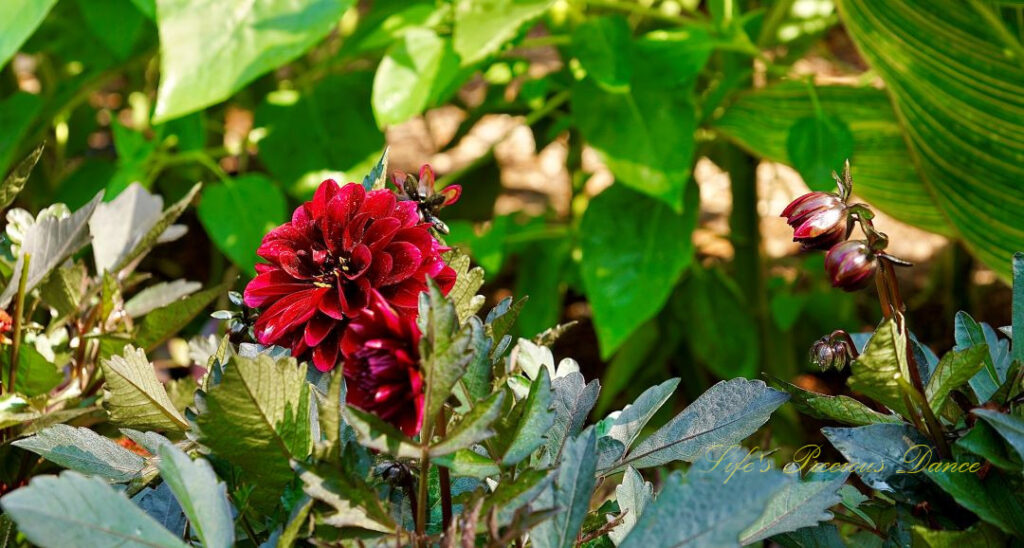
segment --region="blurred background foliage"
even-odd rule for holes
[[[661,379],[679,374],[691,399],[717,379],[768,373],[827,393],[841,389],[839,373],[807,376],[806,347],[831,329],[869,329],[879,314],[870,294],[850,296],[828,288],[820,255],[800,255],[778,213],[796,194],[833,188],[830,172],[852,159],[856,195],[888,215],[877,224],[893,238],[893,253],[925,265],[904,272],[915,331],[922,340],[944,350],[952,344],[952,313],[961,308],[994,325],[1008,324],[1011,252],[1024,249],[1024,47],[1021,3],[980,0],[453,0],[261,0],[249,2],[182,0],[5,0],[0,19],[0,175],[45,139],[48,147],[19,204],[34,211],[57,200],[77,209],[102,188],[108,201],[136,180],[170,202],[184,196],[195,181],[205,182],[187,237],[147,258],[148,269],[170,279],[186,276],[214,285],[240,274],[239,287],[252,273],[260,238],[324,179],[359,180],[390,144],[391,168],[412,171],[429,161],[440,175],[438,185],[463,184],[462,201],[445,211],[450,244],[465,247],[488,274],[490,296],[530,295],[517,328],[527,338],[559,322],[579,322],[556,345],[556,351],[579,359],[588,377],[602,377],[601,413]]]

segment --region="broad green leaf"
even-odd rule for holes
[[[150,20],[156,20],[156,0],[131,0],[137,9]]]
[[[705,65],[716,44],[710,33],[709,28],[699,25],[690,25],[671,29],[659,29],[635,38],[632,47],[632,69],[635,80],[646,82],[656,86],[672,89],[683,89],[692,88]]]
[[[16,198],[27,182],[45,147],[45,144],[40,144],[26,157],[18,165],[12,172],[5,177],[0,188],[0,210],[6,209]],[[17,95],[0,105],[0,123],[3,119],[3,110]],[[0,155],[0,174],[4,173],[6,164],[1,152]],[[0,152],[3,150],[2,142],[0,142]],[[3,122],[2,127],[7,128],[7,124]]]
[[[123,356],[114,356],[101,362],[106,381],[103,404],[110,414],[111,420],[118,425],[140,429],[173,430],[188,430],[188,423],[175,407],[169,398],[165,389],[156,376],[154,367],[148,360],[144,351],[128,345]]]
[[[26,286],[26,293],[38,286],[47,275],[73,254],[89,243],[89,234],[87,228],[87,222],[102,198],[102,193],[95,195],[92,201],[65,219],[49,215],[31,226],[24,236],[17,262],[8,284],[0,298],[0,305],[6,306],[17,292],[26,254],[31,256],[29,264]]]
[[[630,466],[626,468],[621,484],[615,488],[615,499],[623,516],[621,522],[608,532],[608,536],[617,547],[632,529],[646,508],[653,500],[653,484],[645,481],[640,473]]]
[[[226,290],[226,286],[220,286],[196,293],[151,312],[144,316],[135,333],[134,342],[141,348],[148,351],[153,349],[173,335],[177,333]]]
[[[789,393],[793,404],[800,412],[815,418],[838,421],[844,423],[859,426],[880,423],[891,423],[896,424],[904,422],[898,415],[881,413],[872,409],[865,404],[855,399],[845,395],[832,396],[804,390],[792,384],[773,379],[770,384]]]
[[[676,460],[692,462],[698,459],[712,446],[728,446],[739,442],[753,433],[768,420],[772,412],[789,398],[785,393],[769,388],[762,381],[739,378],[717,383],[671,420],[602,472],[604,473],[630,465],[637,469],[663,465]]]
[[[0,68],[3,68],[40,24],[58,0],[13,0],[5,3],[4,15],[0,20]]]
[[[328,504],[332,512],[323,514],[321,518],[325,524],[335,527],[354,527],[387,533],[394,528],[391,518],[380,506],[377,493],[365,485],[351,483],[335,470],[321,470],[313,471],[295,463],[295,467],[302,482],[302,490],[310,497]],[[322,475],[317,473],[323,471]]]
[[[111,124],[111,131],[117,155],[116,168],[113,174],[106,184],[106,193],[108,197],[115,197],[131,186],[148,180],[153,158],[159,145],[158,135],[154,138],[150,138],[139,129],[130,129],[117,120]]]
[[[829,441],[843,456],[847,462],[857,465],[855,469],[858,475],[869,487],[891,492],[900,485],[894,482],[903,479],[910,481],[920,481],[920,475],[905,473],[914,469],[914,462],[909,462],[906,458],[913,447],[918,447],[922,451],[929,450],[924,439],[916,430],[905,424],[874,424],[855,428],[837,427],[824,427],[822,432]]]
[[[914,164],[891,104],[885,92],[871,87],[819,86],[815,91],[824,115],[841,119],[853,134],[852,169],[857,194],[895,218],[933,232],[951,236],[954,232],[937,207],[925,184],[914,170]],[[805,83],[787,82],[760,89],[741,92],[720,117],[712,122],[713,127],[730,139],[754,154],[771,160],[794,165],[786,146],[788,134],[794,120],[815,115],[815,108]]]
[[[115,272],[115,267],[125,264],[128,257],[157,223],[163,211],[164,202],[162,196],[151,194],[139,183],[133,183],[111,201],[99,204],[89,221],[89,231],[93,238],[93,251],[96,267],[99,272],[110,271]],[[172,230],[172,235],[179,230],[166,227]]]
[[[113,441],[86,428],[57,424],[40,431],[34,436],[14,441],[13,445],[35,453],[52,462],[71,470],[117,482],[127,482],[137,477],[146,465],[144,458],[122,447]]]
[[[1017,416],[999,412],[994,410],[977,408],[971,411],[972,413],[984,419],[992,428],[996,430],[1014,450],[1021,459],[1024,460],[1024,420]]]
[[[786,143],[788,156],[806,184],[813,190],[831,190],[836,184],[831,176],[832,171],[840,172],[844,161],[853,157],[854,137],[850,129],[844,121],[838,117],[822,114],[818,116],[812,116],[798,119],[790,128]]]
[[[984,360],[989,354],[987,344],[980,344],[961,350],[952,350],[946,353],[940,361],[925,388],[925,395],[934,413],[939,414],[943,408],[951,392],[957,388],[965,384],[984,367]]]
[[[952,497],[961,506],[974,513],[981,519],[1018,538],[1024,537],[1024,499],[1019,490],[1015,488],[1011,479],[1001,472],[994,469],[981,480],[976,474],[956,472],[926,471],[927,477]]]
[[[18,366],[15,378],[14,391],[29,396],[35,396],[48,393],[62,383],[65,377],[63,370],[43,356],[32,344],[23,343],[19,349]],[[5,386],[9,386],[10,358],[9,346],[0,353],[0,365],[2,369],[0,376],[4,379]]]
[[[254,114],[254,125],[265,129],[266,134],[259,142],[261,160],[273,176],[289,194],[304,199],[310,197],[324,179],[333,178],[342,184],[352,181],[360,181],[375,165],[385,144],[383,134],[377,129],[370,106],[372,74],[363,70],[327,76],[310,88],[301,90],[278,90],[267,95]]]
[[[675,89],[666,89],[655,82],[634,80],[628,93],[609,93],[589,78],[575,83],[572,90],[572,111],[574,120],[585,139],[598,153],[619,182],[665,203],[678,212],[688,209],[684,205],[684,193],[692,191],[686,187],[691,173],[694,148],[694,134],[697,125],[694,107],[687,94]],[[656,214],[647,204],[648,218]],[[689,242],[689,238],[681,237],[676,240]],[[696,202],[687,200],[690,205]]]
[[[666,205],[616,183],[591,200],[584,214],[579,230],[582,252],[581,273],[593,311],[602,356],[607,358],[625,341],[633,331],[661,310],[681,274],[692,263],[693,247],[690,234],[696,225],[698,213],[698,191],[695,184],[686,185],[687,205],[683,214],[678,214]],[[635,219],[644,219],[644,223],[636,223]]]
[[[271,180],[260,174],[250,174],[225,181],[221,184],[206,186],[197,209],[199,218],[211,239],[236,265],[250,274],[255,274],[256,251],[266,233],[286,219],[286,200],[280,190]]]
[[[994,546],[1005,546],[1009,541],[998,529],[983,522],[980,522],[964,530],[931,530],[921,525],[913,525],[911,528],[914,540],[914,545],[923,548],[988,548]]]
[[[729,471],[739,463],[739,456],[732,456],[745,451],[730,451],[720,462],[702,461],[691,467],[685,478],[677,471],[667,477],[655,501],[648,505],[624,540],[619,544],[619,548],[682,548],[738,546],[741,533],[758,520],[769,502],[786,483],[783,473],[741,473],[731,476]]]
[[[657,319],[653,318],[632,332],[629,338],[625,340],[610,362],[602,375],[602,388],[596,408],[596,414],[603,415],[615,401],[619,395],[631,388],[635,387],[636,376],[645,369],[652,366],[651,360],[656,358],[655,350],[658,346],[662,334]]]
[[[468,448],[494,435],[494,431],[489,427],[499,418],[502,408],[505,392],[500,390],[486,400],[479,403],[453,428],[444,436],[443,440],[431,446],[430,451],[431,457],[446,455],[462,449]]]
[[[156,309],[165,307],[201,289],[202,283],[180,279],[167,282],[162,282],[148,287],[139,292],[125,302],[124,311],[132,318],[142,316]]]
[[[999,339],[995,332],[986,324],[980,324],[964,311],[959,311],[956,315],[954,321],[955,330],[954,334],[956,343],[954,350],[965,350],[977,345],[988,345],[988,352],[983,355],[983,367],[970,380],[970,385],[980,402],[987,402],[997,391],[999,387],[1005,380],[1011,361],[1007,341]]]
[[[758,333],[759,326],[749,313],[749,307],[736,284],[719,269],[706,270],[696,265],[683,280],[669,305],[689,342],[690,350],[698,360],[719,378],[754,377],[758,371],[760,347]]]
[[[838,0],[836,6],[847,31],[874,71],[884,80],[918,170],[938,206],[971,252],[1007,280],[1011,270],[1007,258],[1024,247],[1024,230],[1016,213],[1024,206],[1024,193],[1019,183],[1024,176],[1024,74],[1019,53],[1007,54],[1008,47],[989,17],[999,19],[997,8],[988,4],[953,0],[915,0],[879,4],[865,0]],[[1019,52],[1019,38],[1012,38]]]
[[[143,29],[144,16],[133,4],[132,0],[77,0],[78,9],[86,26],[95,38],[116,56],[120,60],[127,59],[132,52],[134,44],[140,36]]]
[[[1002,436],[991,426],[985,421],[976,421],[974,426],[970,431],[955,442],[954,447],[959,448],[979,456],[996,466],[1005,470],[1016,471],[1021,469],[1022,458],[1018,455],[1014,455],[1015,451],[1010,448]]]
[[[161,78],[153,121],[159,123],[176,118],[225,100],[254,79],[300,56],[319,41],[336,26],[345,10],[352,6],[353,0],[272,0],[241,5],[215,1],[193,2],[189,0],[158,0],[156,13],[161,47]]]
[[[910,378],[906,355],[906,335],[900,330],[895,321],[890,319],[883,322],[875,331],[864,350],[851,366],[852,373],[848,381],[850,388],[866,395],[905,416],[910,416],[900,386],[901,382],[910,383]]]
[[[503,421],[496,442],[504,447],[500,461],[504,465],[513,465],[523,460],[544,443],[544,437],[553,424],[555,415],[551,410],[552,400],[551,381],[547,369],[542,368],[538,376],[532,383],[527,398],[517,403],[512,415]]]
[[[462,59],[465,66],[486,58],[499,50],[514,37],[525,24],[541,16],[552,4],[554,0],[457,0],[455,4],[453,38],[454,49]]]
[[[446,99],[457,89],[461,74],[459,57],[452,48],[451,40],[439,36],[431,29],[415,28],[407,31],[402,38],[391,46],[379,64],[374,78],[372,101],[374,116],[380,128],[401,123]]]
[[[171,240],[182,235],[184,227],[180,229],[174,227],[173,223],[179,218],[199,191],[201,184],[197,183],[188,191],[184,197],[167,208],[138,238],[132,238],[132,245],[123,255],[119,254],[120,260],[111,270],[116,273],[129,266],[142,257],[156,244]]]
[[[600,391],[600,383],[595,380],[587,384],[581,372],[575,371],[562,376],[556,377],[552,382],[554,421],[546,436],[545,451],[540,463],[547,465],[559,462],[565,445],[571,439],[580,434],[592,409],[596,402]]]
[[[609,16],[587,19],[574,29],[572,37],[572,51],[589,77],[594,79],[601,87],[613,92],[628,92],[632,71],[631,44],[632,32],[626,19],[620,16]]]
[[[557,472],[530,468],[517,475],[514,481],[501,481],[490,496],[485,497],[481,509],[481,516],[488,515],[492,509],[496,509],[499,524],[507,524],[513,517],[516,512],[526,505],[534,502],[553,482]]]
[[[350,406],[345,406],[342,411],[342,415],[347,425],[351,426],[358,437],[360,444],[375,450],[380,451],[398,458],[420,458],[422,453],[418,444],[392,425],[371,414]]]
[[[549,238],[532,242],[516,250],[517,257],[516,282],[514,293],[528,298],[517,319],[515,332],[523,336],[532,336],[550,328],[558,322],[564,309],[563,305],[566,276],[576,276],[572,259],[573,246],[570,238]]]
[[[234,355],[226,365],[221,382],[209,390],[202,399],[199,415],[195,420],[199,433],[198,440],[220,458],[225,459],[241,469],[246,483],[254,488],[249,502],[258,510],[268,512],[276,506],[285,486],[293,480],[294,474],[289,463],[291,459],[304,459],[310,454],[312,446],[310,418],[310,389],[306,380],[306,367],[297,365],[293,358],[275,360],[264,354],[252,359]]]
[[[496,463],[486,456],[469,449],[465,449],[431,459],[431,463],[450,468],[452,475],[470,477],[481,479],[500,474],[500,469]]]
[[[622,443],[623,447],[627,449],[631,447],[646,425],[660,408],[667,402],[680,382],[679,378],[674,378],[646,389],[633,403],[623,408],[615,418],[611,420],[610,427],[606,435]]]
[[[597,459],[596,450],[596,433],[594,428],[590,428],[574,439],[568,441],[552,485],[538,498],[539,506],[561,508],[563,510],[530,531],[532,543],[538,548],[571,548],[575,546],[578,534],[589,509],[589,503],[595,487]]]
[[[199,538],[205,548],[228,548],[234,544],[234,522],[225,484],[218,479],[210,463],[201,458],[193,460],[185,453],[173,445],[165,444],[160,447],[158,469],[163,480],[168,484],[189,520],[192,529]]]
[[[115,546],[127,548],[185,548],[189,546],[150,517],[126,497],[98,478],[89,478],[73,472],[65,472],[59,476],[38,476],[26,487],[6,495],[0,501],[4,511],[18,524],[18,528],[33,544],[46,548],[56,548],[70,546]]]
[[[827,510],[841,501],[838,491],[849,476],[849,472],[815,474],[801,480],[797,476],[770,500],[762,516],[740,535],[740,545],[747,545],[779,534],[817,525],[820,521],[832,520],[833,514]]]
[[[61,318],[77,310],[84,295],[88,274],[87,269],[84,263],[80,262],[70,267],[62,267],[53,272],[49,278],[39,288],[40,295],[45,303],[56,310]]]

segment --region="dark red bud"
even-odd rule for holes
[[[826,250],[847,238],[847,216],[846,205],[840,197],[834,194],[822,192],[813,192],[798,197],[785,208],[781,215],[786,218],[789,225],[794,228],[794,241],[801,243],[804,250],[817,249]]]
[[[870,281],[877,269],[877,261],[872,251],[865,241],[848,241],[837,244],[828,251],[825,260],[825,268],[830,278],[832,285],[845,291],[854,291],[865,287]]]

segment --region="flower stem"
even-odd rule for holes
[[[22,327],[25,297],[29,268],[30,266],[31,254],[25,254],[15,302],[15,307],[12,325],[12,343],[10,351],[10,359],[8,379],[9,385],[7,390],[14,393],[22,335]]]
[[[447,531],[452,521],[453,513],[450,472],[448,468],[442,466],[438,468],[439,478],[440,495],[442,508],[442,530]],[[447,421],[443,406],[438,415],[437,424],[437,432],[440,437],[444,438],[446,435],[446,425]]]

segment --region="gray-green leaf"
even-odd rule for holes
[[[159,450],[160,461],[158,465],[161,476],[171,489],[205,548],[228,548],[234,544],[234,523],[225,484],[218,479],[209,462],[201,458],[193,461],[188,455],[173,445],[164,443]]]
[[[576,543],[577,536],[588,511],[590,499],[596,483],[596,430],[591,428],[566,444],[563,457],[559,465],[554,484],[545,491],[538,500],[538,505],[559,508],[563,510],[532,530],[531,537],[533,544],[539,548],[572,548]]]
[[[188,430],[188,423],[171,401],[165,389],[156,376],[153,365],[149,362],[143,350],[128,346],[125,350],[123,356],[114,356],[101,362],[106,380],[104,399],[104,406],[110,414],[112,421],[118,425],[140,429],[175,430]]]
[[[113,441],[94,432],[88,428],[76,427],[63,424],[56,424],[41,431],[34,436],[15,441],[13,445],[35,453],[52,462],[69,469],[86,474],[102,477],[114,482],[126,482],[136,478],[147,464],[144,458],[120,446]]]

